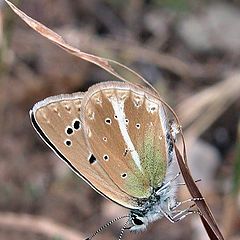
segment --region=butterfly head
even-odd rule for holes
[[[141,232],[143,231],[147,228],[148,224],[160,219],[164,216],[167,216],[172,215],[171,208],[175,206],[176,206],[176,200],[175,196],[176,188],[176,184],[175,186],[176,179],[179,174],[176,177],[172,179],[166,183],[162,185],[159,189],[154,191],[150,197],[143,202],[142,201],[141,208],[140,208],[136,210],[131,210],[129,217],[130,227],[130,231],[135,232]]]
[[[148,224],[154,221],[163,217],[163,215],[161,211],[159,210],[160,206],[158,205],[159,206],[154,206],[149,209],[150,210],[144,211],[135,211],[135,210],[130,212],[130,219],[129,217],[130,223],[130,228],[129,230],[133,232],[141,232],[147,229]]]
[[[148,199],[143,208],[138,210],[132,210],[130,213],[129,219],[130,223],[130,231],[135,232],[141,232],[147,229],[148,224],[154,221],[163,217],[162,211],[160,210],[161,206],[160,207],[161,203],[152,201],[149,199]]]
[[[131,223],[130,231],[137,232],[141,232],[145,230],[146,229],[149,222],[146,216],[145,217],[142,213],[138,212],[131,212],[130,215],[130,225]]]

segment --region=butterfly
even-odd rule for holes
[[[177,222],[192,212],[188,209],[176,211],[180,203],[176,199],[176,192],[177,188],[176,177],[172,172],[174,154],[173,145],[175,138],[172,122],[168,120],[166,110],[163,103],[156,97],[150,89],[123,82],[104,82],[93,85],[86,93],[65,94],[47,98],[35,104],[30,112],[31,122],[40,136],[59,157],[79,176],[98,192],[110,200],[130,210],[127,221],[124,227],[136,232],[145,230],[150,223],[165,216],[172,222]]]
[[[38,33],[69,53],[94,64],[105,70],[123,82],[111,82],[94,85],[85,93],[77,93],[50,97],[34,105],[30,113],[32,124],[42,138],[62,160],[68,164],[70,168],[96,190],[107,198],[130,210],[129,215],[117,218],[106,224],[93,234],[90,239],[103,229],[119,219],[127,217],[128,221],[124,225],[119,236],[120,240],[125,229],[133,231],[140,231],[145,230],[148,224],[164,216],[172,222],[176,222],[193,213],[198,213],[210,239],[224,239],[210,210],[189,171],[187,161],[185,141],[178,117],[168,104],[161,99],[157,91],[145,78],[126,66],[113,60],[93,55],[85,52],[68,44],[61,36],[44,25],[30,17],[8,0],[4,0],[19,17]],[[192,198],[181,202],[176,200],[176,194],[177,186],[185,183]],[[181,173],[174,175],[172,171],[175,155],[185,182],[180,184],[175,181]],[[177,132],[179,133],[183,147],[182,155],[175,144]],[[195,203],[189,207],[180,211],[179,205],[191,202]],[[172,114],[176,123],[168,120],[165,108]],[[133,85],[132,82],[145,83],[149,88]],[[197,209],[192,209],[195,204]]]

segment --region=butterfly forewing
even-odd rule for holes
[[[84,127],[80,119],[81,105],[84,94],[82,93],[75,93],[77,94],[63,95],[48,98],[36,104],[30,112],[31,119],[34,126],[44,141],[54,150],[56,154],[70,166],[72,170],[89,183],[94,188],[107,197],[121,205],[130,208],[134,208],[136,204],[133,198],[124,193],[111,179],[106,172],[98,163],[98,162],[94,155],[89,151],[85,141],[83,131]]]
[[[165,114],[161,102],[150,95],[147,91],[129,84],[117,82],[101,83],[90,88],[83,101],[83,108],[82,117],[86,139],[91,150],[98,160],[103,169],[107,172],[114,183],[125,192],[130,195],[137,198],[146,198],[150,196],[152,189],[160,185],[165,176],[168,159],[166,144],[166,129]]]

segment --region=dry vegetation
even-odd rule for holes
[[[195,177],[203,179],[199,184],[227,240],[240,240],[240,129],[239,125],[240,101],[240,47],[236,39],[240,39],[240,25],[235,22],[240,19],[240,5],[238,1],[188,1],[154,0],[150,1],[136,0],[125,1],[117,0],[77,0],[73,1],[61,0],[50,0],[34,1],[20,0],[17,5],[24,11],[60,34],[75,46],[87,52],[117,60],[134,69],[145,77],[158,89],[162,96],[178,113],[186,134],[190,166]],[[0,155],[0,239],[14,240],[19,239],[66,239],[73,240],[82,239],[112,218],[123,214],[125,210],[109,202],[100,196],[70,171],[51,151],[40,139],[34,131],[30,123],[28,112],[33,104],[48,96],[85,90],[94,83],[114,79],[110,75],[99,68],[72,56],[63,51],[36,34],[14,15],[4,3],[0,2],[0,129],[1,136]],[[164,219],[150,226],[148,230],[141,234],[126,234],[124,239],[207,239],[198,217],[191,216],[185,220],[173,225]],[[122,225],[117,223],[97,236],[96,239],[116,239]],[[184,199],[188,197],[185,189],[181,186],[179,198]]]

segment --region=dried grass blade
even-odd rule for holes
[[[184,161],[182,156],[175,144],[175,149],[176,155],[178,162],[179,166],[186,184],[188,189],[190,193],[193,198],[201,198],[202,200],[195,201],[196,204],[200,211],[201,215],[201,219],[210,239],[213,240],[215,239],[222,240],[224,239],[211,212],[207,204],[199,190],[194,181],[187,166]],[[185,146],[183,155],[186,156],[185,153]],[[185,156],[184,159],[186,159]]]
[[[48,28],[44,25],[37,21],[33,19],[29,16],[16,7],[14,4],[7,0],[4,0],[20,18],[32,28],[37,32],[54,43],[62,48],[71,54],[76,56],[84,60],[95,64],[109,72],[111,74],[123,81],[131,83],[127,80],[126,76],[134,82],[141,84],[143,82],[149,86],[154,92],[158,97],[158,93],[150,83],[137,73],[131,69],[120,63],[109,59],[103,58],[90,54],[84,52],[72,46],[65,42],[63,38],[55,32]]]

